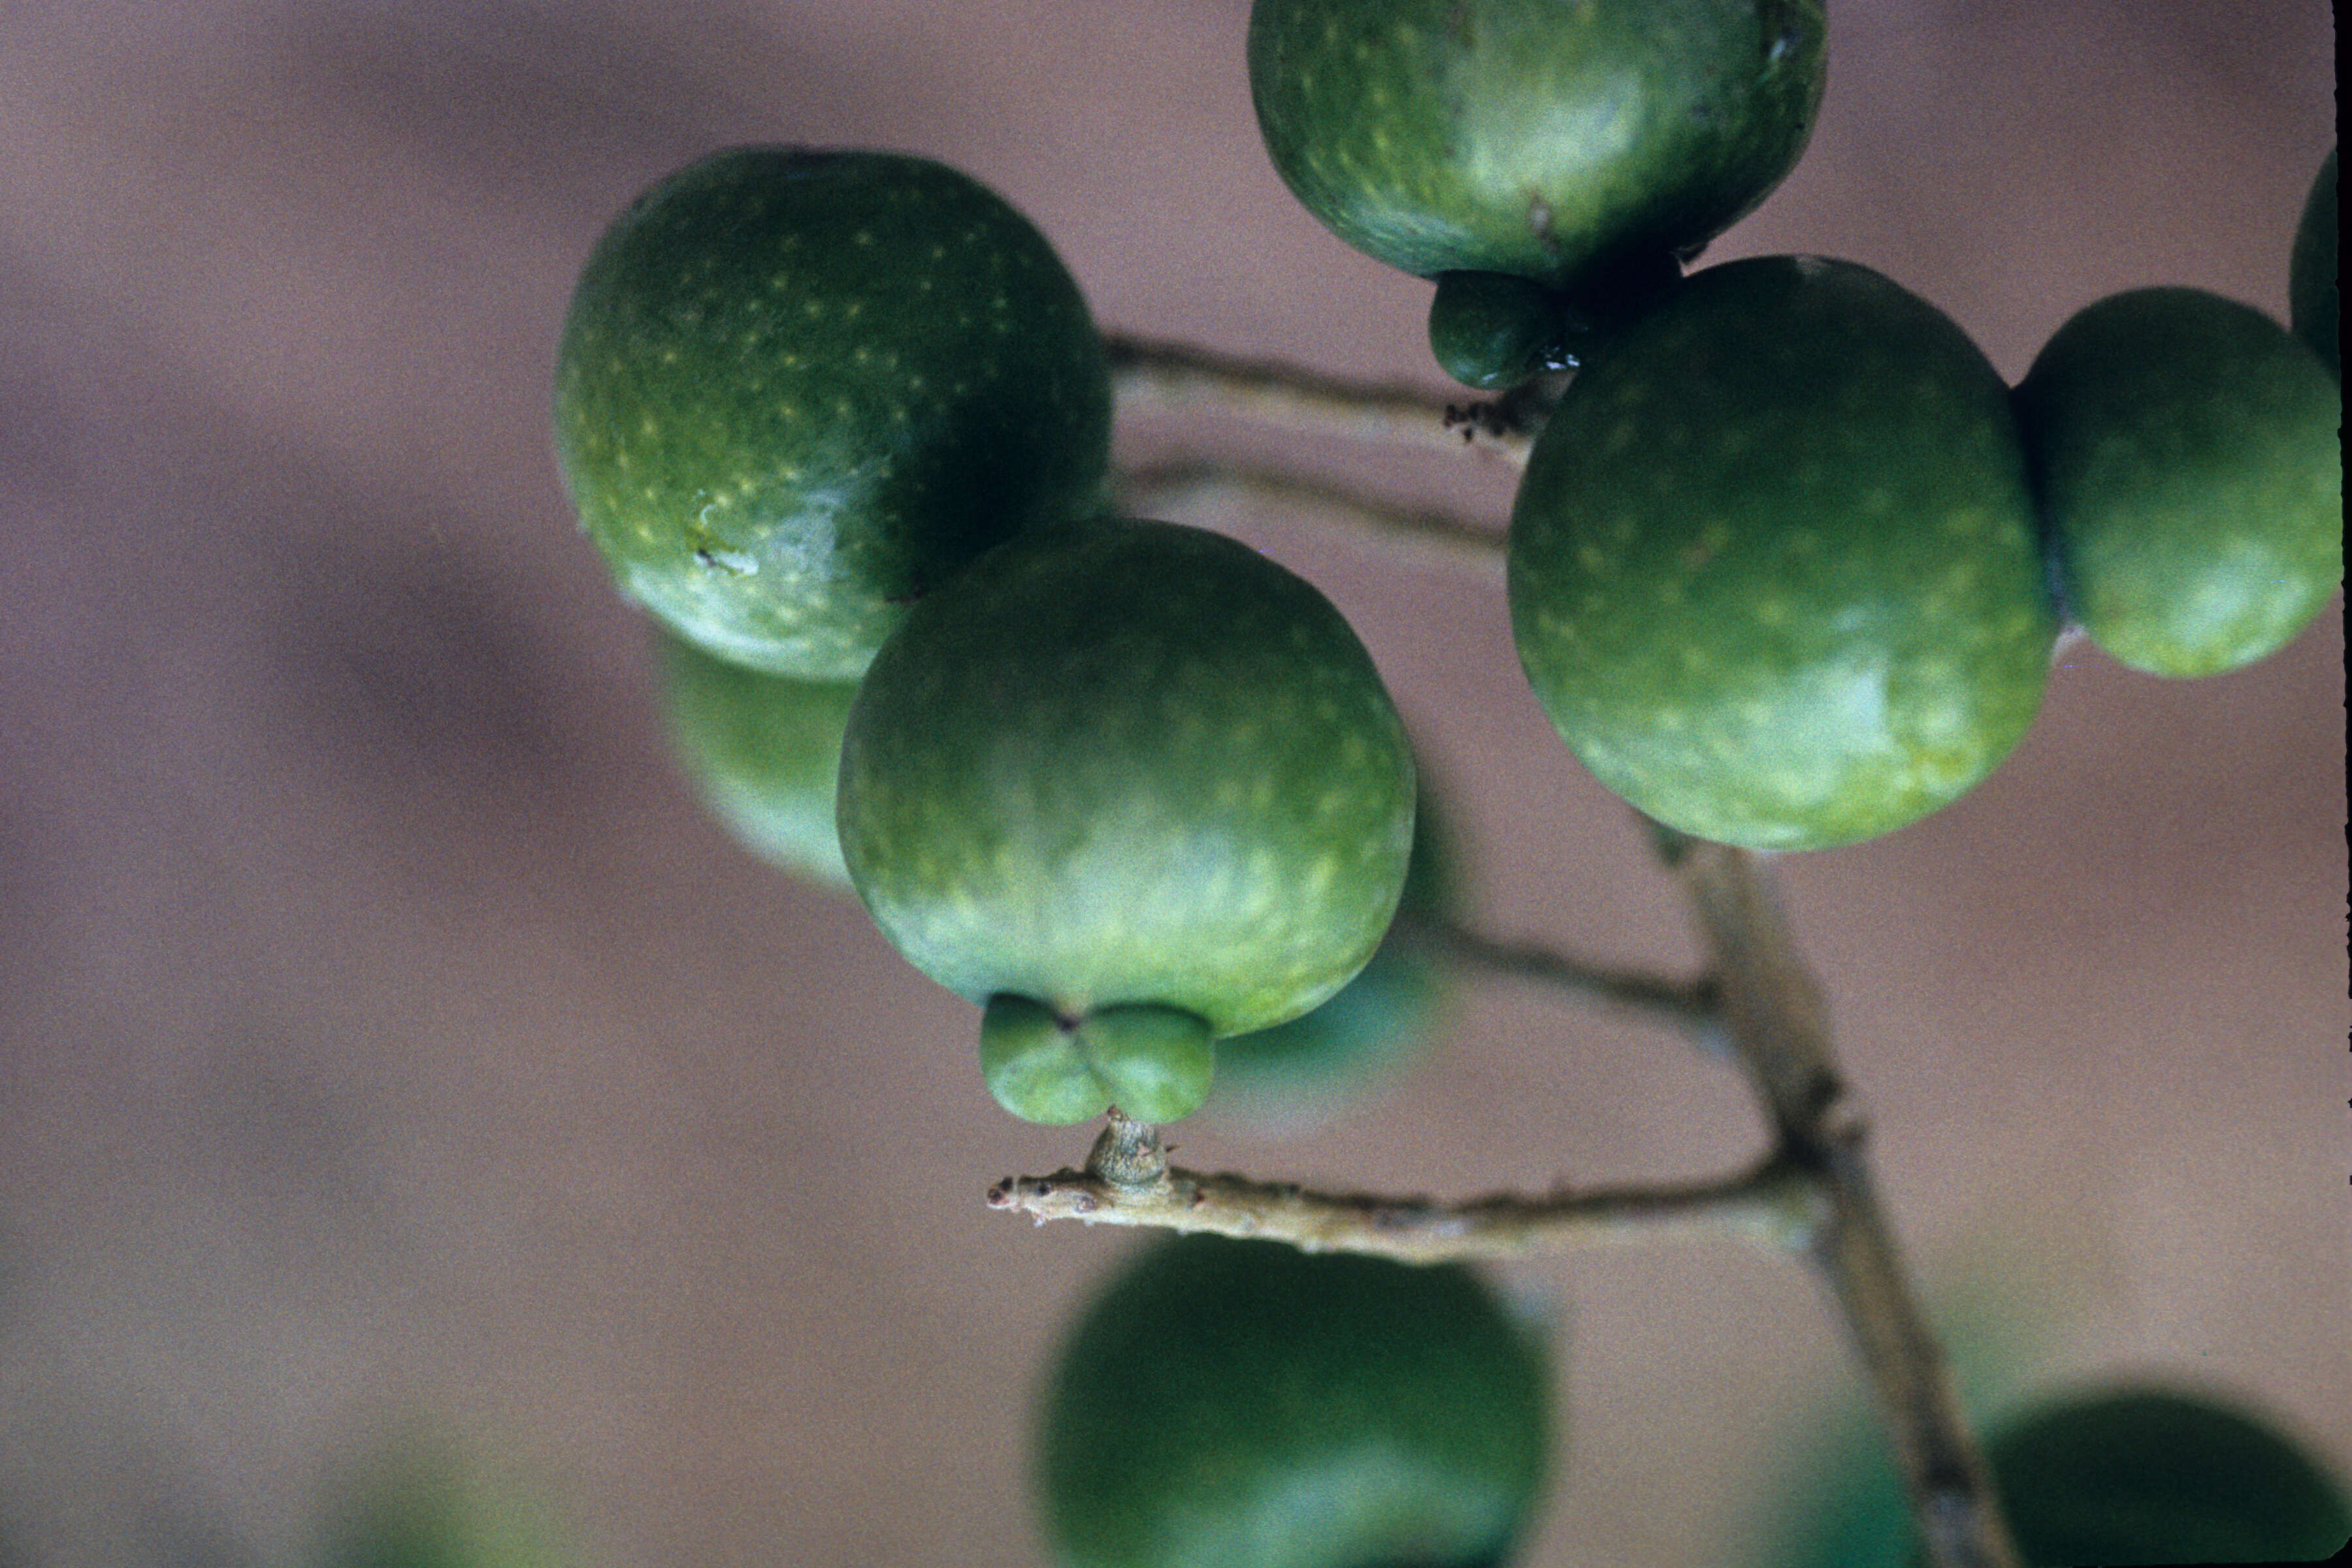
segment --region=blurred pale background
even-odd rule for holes
[[[974,1012],[902,965],[849,899],[799,885],[737,851],[688,796],[662,749],[645,638],[566,513],[545,434],[551,347],[574,270],[604,223],[651,178],[721,143],[759,139],[895,146],[958,163],[1036,217],[1111,325],[1438,385],[1422,341],[1426,289],[1344,250],[1290,202],[1258,151],[1242,65],[1243,0],[683,0],[668,5],[227,3],[0,6],[0,1560],[16,1568],[282,1563],[306,1548],[330,1473],[394,1429],[439,1431],[544,1511],[581,1564],[1038,1565],[1023,1481],[1029,1394],[1065,1318],[1129,1240],[991,1215],[989,1181],[1077,1159],[1085,1136],[1018,1125],[987,1101],[971,1059]],[[2011,1384],[2156,1368],[2256,1398],[2339,1467],[2352,1467],[2342,645],[2337,608],[2288,651],[2231,678],[2165,685],[2077,651],[2007,769],[1955,809],[1877,844],[1784,865],[1790,899],[1878,1127],[1883,1179],[1928,1294]],[[1808,249],[1875,265],[1953,312],[2012,378],[2065,315],[2120,287],[2191,283],[2283,312],[2289,234],[2334,126],[2331,17],[2324,5],[1844,0],[1823,121],[1798,173],[1714,254]],[[1789,1500],[1773,1479],[1817,1412],[1857,1394],[1831,1318],[1795,1269],[1727,1246],[1599,1257],[1512,1276],[1562,1316],[1569,1448],[1532,1564],[1736,1565]],[[1266,514],[1221,520],[1321,584],[1357,621],[1453,795],[1487,928],[1676,968],[1694,955],[1683,912],[1617,807],[1567,758],[1519,680],[1498,592],[1377,559]],[[1280,1147],[1185,1126],[1188,1163],[1439,1194],[1710,1173],[1747,1160],[1760,1133],[1739,1083],[1677,1043],[1501,984],[1475,990],[1444,1053],[1354,1120]],[[1508,481],[1472,459],[1373,458],[1302,444],[1293,456],[1502,518]],[[1245,430],[1151,425],[1128,444],[1264,449]]]

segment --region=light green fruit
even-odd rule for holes
[[[1056,1363],[1041,1413],[1036,1466],[1047,1537],[1061,1568],[1500,1568],[1522,1540],[1543,1489],[1552,1447],[1549,1369],[1539,1342],[1509,1316],[1478,1276],[1460,1265],[1421,1267],[1341,1254],[1310,1255],[1274,1243],[1188,1236],[1145,1249],[1076,1323]]]
[[[1014,1115],[1057,1124],[1086,1119],[1110,1105],[1155,1121],[1184,1115],[1208,1089],[1207,1040],[1277,1025],[1324,1001],[1365,965],[1390,923],[1404,881],[1413,823],[1414,765],[1399,720],[1368,654],[1336,609],[1310,585],[1234,540],[1167,523],[1104,518],[1034,531],[996,551],[916,608],[877,657],[849,715],[839,786],[839,835],[852,880],[881,931],[920,972],[985,1007],[981,1045],[989,1086]]]
[[[2343,577],[2340,387],[2304,343],[2259,310],[2198,289],[2159,287],[2111,296],[2080,310],[2047,343],[2015,395],[2038,493],[2073,613],[2095,643],[2126,666],[2176,679],[2219,674],[2264,658],[2294,637],[2323,607]]]
[[[2025,733],[2041,702],[2056,628],[2019,437],[2001,378],[1958,328],[1927,303],[1858,265],[1775,256],[1735,262],[1697,273],[1614,337],[1570,384],[1534,449],[1513,510],[1507,570],[1514,637],[1529,682],[1566,742],[1600,781],[1653,819],[1700,838],[1767,850],[1814,850],[1885,835],[1954,802],[1990,774]]]
[[[824,883],[846,888],[848,878],[838,843],[835,800],[842,739],[856,681],[809,681],[769,674],[720,660],[670,633],[660,637],[661,684],[674,752],[709,808],[744,847],[776,866]]]
[[[583,522],[624,592],[682,635],[732,661],[808,680],[854,679],[911,604],[992,545],[1030,525],[1090,510],[1103,488],[1109,428],[1108,363],[1082,296],[1046,241],[1024,216],[967,175],[921,158],[872,152],[748,146],[719,153],[668,176],[638,199],[599,240],[578,281],[559,348],[554,414],[558,460]]]

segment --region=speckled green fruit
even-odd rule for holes
[[[1082,1120],[1109,1104],[1158,1121],[1189,1111],[1207,1088],[1206,1039],[1274,1026],[1322,1002],[1366,964],[1390,922],[1404,881],[1412,829],[1415,768],[1402,726],[1369,656],[1339,612],[1311,585],[1234,540],[1168,523],[1103,518],[1024,533],[919,604],[876,658],[849,716],[839,788],[838,829],[853,883],[884,933],[919,971],[988,1009],[982,1050],[991,1088],[1014,1114],[1052,1123]],[[1122,1082],[1194,1086],[1190,1105],[1129,1106],[1117,1098]],[[1139,1059],[1129,1025],[1184,1061]],[[1160,1014],[1137,1008],[1191,1014],[1206,1032],[1181,1038]]]
[[[674,752],[707,805],[742,845],[772,864],[823,883],[847,886],[835,823],[835,795],[842,737],[857,685],[855,680],[809,681],[768,674],[721,660],[666,632],[659,637],[661,684]]]
[[[928,160],[882,153],[751,146],[719,153],[671,175],[645,195],[603,236],[580,277],[560,344],[555,405],[557,456],[580,516],[625,593],[687,637],[735,662],[806,679],[854,679],[913,601],[1021,528],[1092,509],[1105,477],[1109,424],[1108,361],[1079,290],[1045,239],[1022,215],[968,176]]]
[[[1267,1138],[1298,1136],[1328,1123],[1420,1057],[1439,1027],[1454,994],[1447,970],[1433,952],[1393,927],[1363,970],[1342,989],[1307,1014],[1274,1027],[1216,1041],[1214,1055],[1215,1082],[1204,1111],[1223,1125]],[[1412,851],[1397,918],[1452,916],[1458,901],[1455,854],[1424,768],[1417,798]]]
[[[1043,1402],[1036,1467],[1047,1535],[1061,1568],[1497,1568],[1512,1555],[1543,1489],[1550,1456],[1549,1373],[1538,1338],[1509,1316],[1477,1275],[1458,1265],[1423,1268],[1342,1254],[1307,1255],[1279,1244],[1196,1237],[1160,1241],[1143,1251],[1073,1327]]]
[[[2352,1509],[2342,1482],[2263,1418],[2208,1397],[2158,1388],[2125,1387],[2088,1392],[2031,1411],[1989,1437],[1986,1450],[2015,1538],[2027,1561],[2040,1568],[2091,1563],[2172,1564],[2325,1561],[2344,1549],[2352,1534]]]
[[[1766,850],[1817,849],[1885,835],[1953,802],[1990,774],[2026,732],[2043,692],[2058,622],[2046,583],[2021,446],[2001,378],[1959,329],[1932,307],[1865,268],[1821,258],[1776,257],[1734,262],[1696,274],[1578,375],[1532,451],[1510,523],[1508,591],[1516,641],[1529,682],[1569,746],[1602,783],[1651,817],[1698,837]]]
[[[1824,81],[1826,26],[1822,0],[1255,0],[1248,35],[1249,77],[1258,121],[1273,164],[1303,205],[1351,247],[1418,277],[1461,269],[1508,273],[1563,288],[1633,258],[1692,250],[1753,208],[1794,165],[1809,136]]]
[[[2020,421],[2071,611],[2096,644],[2126,666],[2152,674],[2184,678],[2218,674],[2267,657],[2294,637],[2325,605],[2343,575],[2340,389],[2304,343],[2259,310],[2197,289],[2142,289],[2099,300],[2070,319],[2043,349],[2016,393]]]
[[[2294,331],[2315,352],[2332,374],[2340,377],[2340,337],[2339,226],[2337,188],[2337,148],[2331,147],[2315,176],[2296,231],[2290,258],[2290,320]]]

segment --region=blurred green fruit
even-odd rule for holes
[[[1307,1011],[1356,975],[1379,944],[1401,897],[1412,833],[1414,766],[1400,721],[1368,654],[1339,612],[1311,585],[1233,539],[1166,523],[1105,518],[1034,531],[1000,549],[917,606],[877,658],[853,706],[845,739],[837,822],[850,877],[879,928],[918,970],[985,1007],[981,1054],[991,1089],[1014,1115],[1057,1124],[1087,1119],[1112,1104],[1142,1120],[1170,1121],[1195,1108],[1208,1087],[1210,1037],[1262,1029]]]
[[[2275,652],[2311,621],[2342,580],[2343,538],[2340,389],[2304,343],[2259,310],[2198,289],[2157,287],[2099,300],[2070,319],[2044,347],[2015,395],[2020,424],[2072,612],[2095,641],[2126,666],[2164,677],[2205,677],[2242,667]]]
[[[1086,511],[1096,504],[1106,475],[1110,398],[1105,352],[1076,286],[1037,229],[997,196],[962,174],[920,158],[881,153],[749,146],[719,153],[670,175],[638,199],[600,239],[579,280],[560,344],[554,416],[559,460],[582,520],[625,593],[684,636],[731,661],[810,680],[854,679],[911,604],[993,544],[1033,524]]]
[[[2072,1568],[2082,1563],[2187,1564],[2324,1561],[2343,1551],[2352,1534],[2352,1510],[2341,1481],[2265,1422],[2242,1410],[2200,1396],[2153,1388],[2128,1387],[2082,1394],[2036,1408],[1990,1437],[1987,1450],[2018,1546],[2035,1568]]]
[[[2332,146],[2316,174],[2295,233],[2290,261],[2290,317],[2294,333],[2314,349],[2330,371],[2340,378],[2340,333],[2339,226],[2337,194],[2337,149]]]
[[[1418,277],[1464,270],[1512,274],[1581,295],[1583,280],[1627,263],[1693,250],[1757,205],[1796,163],[1811,132],[1825,78],[1826,21],[1819,0],[1255,0],[1247,36],[1251,94],[1273,165],[1302,204],[1350,247]]]
[[[659,639],[662,685],[674,752],[709,809],[743,846],[771,863],[821,882],[846,888],[849,877],[839,848],[835,805],[842,738],[857,686],[855,680],[817,682],[772,675],[719,659],[667,632]]]
[[[2042,700],[2056,630],[2021,447],[2003,382],[1965,334],[1933,307],[1865,268],[1811,258],[1772,257],[1699,271],[1619,334],[1574,379],[1534,448],[1514,507],[1507,563],[1513,628],[1527,678],[1568,745],[1602,783],[1652,818],[1699,837],[1759,849],[1816,850],[1894,831],[1958,799],[1996,768],[2026,732]]]
[[[1438,1028],[1453,993],[1448,972],[1434,955],[1394,925],[1365,967],[1339,992],[1312,1010],[1286,1023],[1215,1042],[1215,1083],[1205,1110],[1221,1121],[1265,1138],[1298,1135],[1323,1124],[1360,1099],[1375,1083],[1416,1060]],[[1421,773],[1410,861],[1396,921],[1451,916],[1458,900],[1454,857],[1425,769]]]
[[[1043,1403],[1037,1465],[1047,1535],[1062,1568],[1500,1568],[1525,1533],[1550,1460],[1549,1372],[1540,1345],[1462,1265],[1423,1268],[1342,1254],[1308,1255],[1280,1244],[1193,1237],[1159,1241],[1139,1255],[1073,1327]]]

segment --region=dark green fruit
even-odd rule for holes
[[[1368,654],[1336,609],[1309,584],[1230,538],[1170,524],[1103,518],[1035,531],[1000,549],[917,606],[876,658],[849,717],[840,784],[839,830],[852,880],[882,931],[916,967],[955,992],[983,1004],[982,1063],[992,1091],[1016,1116],[1064,1124],[1118,1107],[1149,1121],[1186,1115],[1207,1091],[1211,1038],[1266,1027],[1307,1011],[1363,968],[1388,927],[1404,880],[1412,829],[1414,766],[1401,724]]]
[[[1634,260],[1691,251],[1756,206],[1796,163],[1810,133],[1824,80],[1826,22],[1818,0],[1255,0],[1247,40],[1251,89],[1264,141],[1276,168],[1303,205],[1351,247],[1418,277],[1465,269],[1511,274],[1573,291],[1587,276]]]
[[[835,823],[835,796],[842,738],[857,682],[803,680],[763,673],[719,659],[667,632],[659,640],[662,685],[674,751],[709,808],[744,846],[773,864],[824,883],[848,885]]]
[[[1453,993],[1446,970],[1433,952],[1394,926],[1365,967],[1345,987],[1309,1012],[1273,1027],[1215,1042],[1215,1083],[1205,1110],[1221,1121],[1265,1137],[1291,1136],[1313,1130],[1360,1100],[1371,1086],[1413,1061],[1434,1035]],[[1457,902],[1453,853],[1424,770],[1416,805],[1411,858],[1397,918],[1451,916]]]
[[[2308,344],[2340,380],[2340,290],[2338,257],[2337,150],[2332,146],[2315,176],[2294,237],[2290,264],[2290,317],[2294,333]]]
[[[2340,1481],[2265,1422],[2224,1404],[2160,1389],[2127,1388],[2085,1394],[2035,1410],[1990,1438],[1987,1452],[2020,1550],[2032,1565],[2206,1563],[2325,1561],[2341,1551],[2352,1536],[2352,1509]]]
[[[2315,616],[2341,580],[2343,532],[2339,387],[2301,342],[2260,311],[2200,290],[2171,288],[2133,290],[2093,303],[2065,323],[2044,348],[2016,393],[2019,418],[2072,612],[2095,642],[2127,667],[2167,677],[2207,676],[2242,667],[2278,650]]]
[[[1565,742],[1602,783],[1651,817],[1698,837],[1767,850],[1816,849],[1886,834],[1953,802],[1989,774],[2023,736],[2041,701],[2058,623],[2046,586],[2022,453],[2001,378],[1959,329],[1932,307],[1875,273],[1848,263],[1782,256],[1735,262],[1696,273],[1578,374],[1535,447],[1514,508],[1507,564],[1514,633],[1528,678]]]
[[[1501,273],[1456,271],[1439,275],[1429,317],[1429,339],[1433,356],[1446,374],[1464,384],[1480,390],[1507,389],[1547,369],[1563,368],[1562,306],[1552,291],[1530,280]]]
[[[1549,1464],[1549,1373],[1539,1342],[1508,1315],[1476,1275],[1458,1265],[1424,1268],[1339,1254],[1307,1255],[1279,1244],[1198,1237],[1162,1241],[1142,1253],[1076,1323],[1053,1376],[1042,1414],[1038,1471],[1047,1532],[1061,1568],[1498,1568],[1524,1533]]]
[[[809,680],[854,679],[911,602],[1022,528],[1092,509],[1106,474],[1110,401],[1106,355],[1078,289],[1044,238],[1023,216],[964,174],[919,157],[754,146],[721,153],[669,176],[640,198],[599,241],[579,280],[559,348],[555,418],[559,462],[583,521],[625,593],[689,639],[732,661]]]

